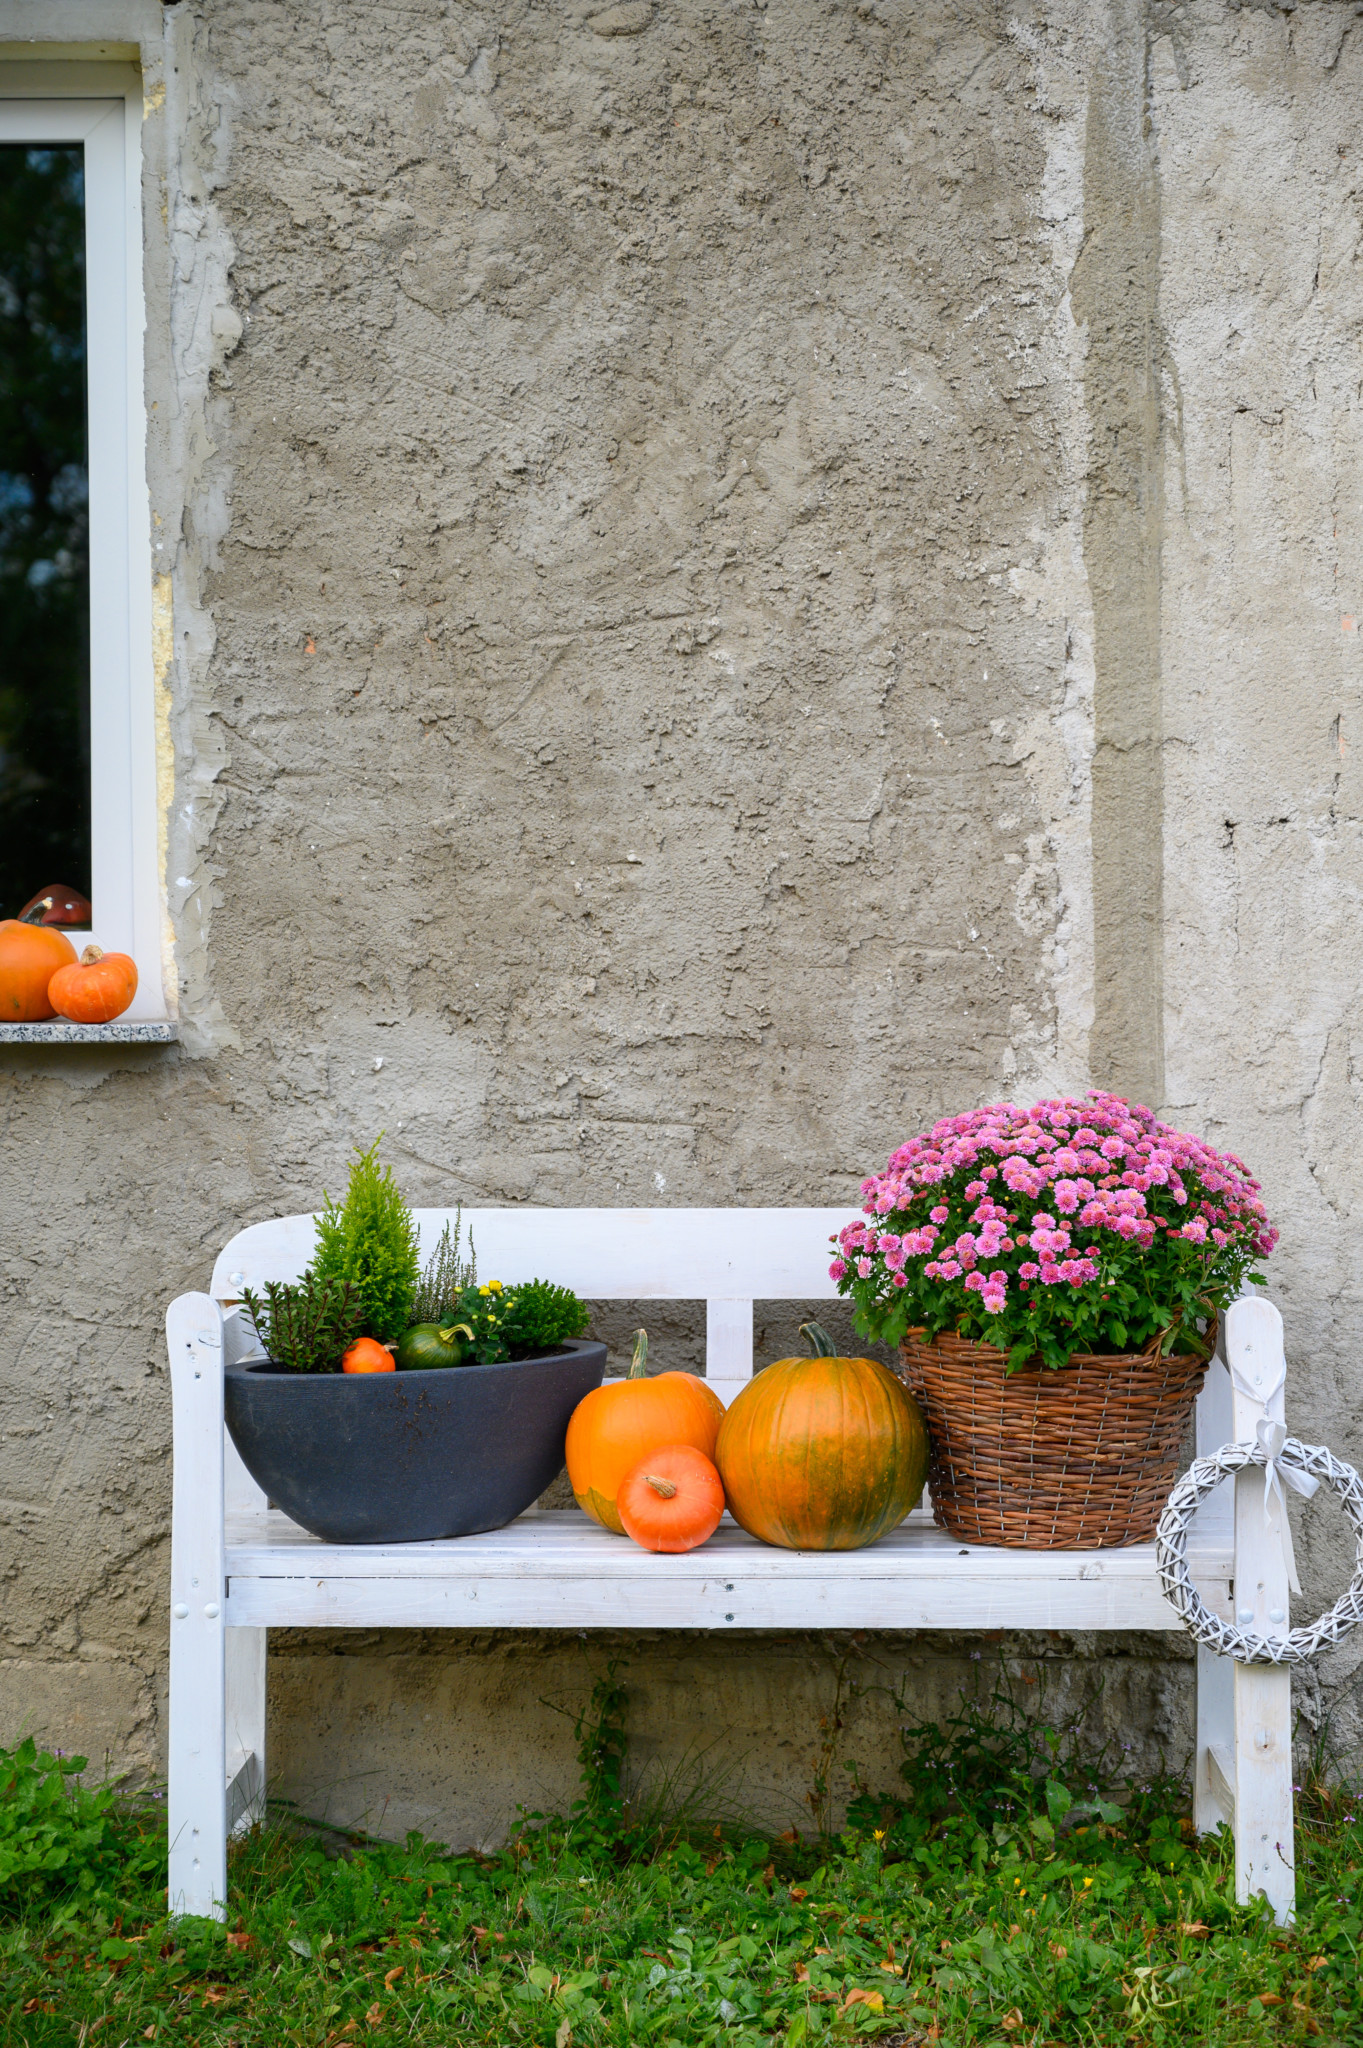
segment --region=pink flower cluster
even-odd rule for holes
[[[862,1183],[866,1220],[843,1228],[830,1275],[839,1282],[853,1270],[862,1281],[883,1270],[891,1288],[906,1288],[908,1261],[920,1261],[923,1280],[962,1281],[989,1314],[1002,1314],[1012,1285],[1028,1296],[1035,1288],[1078,1288],[1099,1278],[1106,1248],[1147,1252],[1162,1234],[1205,1249],[1207,1258],[1229,1245],[1266,1256],[1277,1240],[1254,1179],[1240,1160],[1162,1123],[1152,1111],[1099,1092],[1082,1101],[1059,1097],[1022,1110],[1005,1103],[944,1120],[895,1151],[884,1172]]]

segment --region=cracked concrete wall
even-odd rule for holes
[[[1348,785],[1360,577],[1357,185],[1363,42],[1353,9],[1138,5],[680,0],[626,6],[184,0],[155,21],[129,6],[146,73],[150,467],[165,731],[175,756],[164,842],[185,1042],[177,1052],[5,1049],[1,1721],[153,1771],[162,1756],[169,1419],[159,1315],[239,1223],[310,1206],[379,1128],[410,1198],[425,1203],[838,1203],[913,1128],[979,1100],[1117,1081],[1243,1152],[1270,1183],[1300,1427],[1350,1452],[1354,901],[1361,875]],[[335,1812],[468,1840],[571,1793],[571,1745],[543,1698],[579,1702],[588,1658],[627,1657],[641,1755],[666,1762],[716,1735],[764,1812],[792,1814],[807,1794],[842,1643],[326,1636],[274,1643],[271,1748],[281,1787]],[[1176,1756],[1190,1734],[1182,1643],[1051,1639],[984,1649],[1071,1703],[1099,1676],[1096,1721]],[[971,1666],[970,1647],[920,1636],[856,1649],[931,1711]],[[846,1739],[873,1774],[893,1774],[891,1725],[867,1704]],[[1356,1737],[1347,1651],[1307,1703]],[[40,6],[0,7],[0,34],[41,36]],[[1313,1528],[1304,1547],[1322,1585],[1342,1552]],[[669,1363],[694,1357],[695,1326],[670,1320]],[[773,1312],[764,1357],[794,1335]]]

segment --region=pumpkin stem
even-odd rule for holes
[[[53,897],[50,893],[36,899],[23,914],[19,921],[27,924],[42,925],[47,911],[53,908]]]
[[[648,1347],[647,1331],[641,1327],[634,1334],[634,1346],[631,1366],[627,1377],[631,1379],[639,1379],[647,1376],[646,1366]]]
[[[93,965],[104,957],[104,949],[92,943],[84,948],[80,956],[79,964],[83,966]]]
[[[644,1474],[645,1483],[664,1499],[672,1499],[676,1494],[678,1489],[675,1484],[661,1477]]]
[[[805,1340],[810,1357],[832,1357],[837,1355],[835,1347],[826,1330],[817,1322],[811,1321],[800,1325],[800,1334]]]
[[[440,1340],[448,1344],[457,1335],[462,1335],[471,1343],[475,1335],[469,1325],[462,1323],[456,1325],[444,1326],[439,1329]]]

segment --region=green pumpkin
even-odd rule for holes
[[[466,1324],[441,1326],[437,1322],[412,1326],[400,1338],[396,1351],[396,1365],[399,1370],[427,1370],[458,1366],[465,1361],[465,1339],[472,1343],[472,1332]]]

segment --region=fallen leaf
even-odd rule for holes
[[[1064,1945],[1053,1941],[1048,1944],[1050,1951],[1053,1955],[1062,1960],[1066,1958],[1068,1954],[1068,1948]]]
[[[1020,2030],[1024,2024],[1023,2016],[1019,2008],[1015,2008],[1003,2017],[1001,2024],[1004,2029],[1010,2031]]]
[[[1285,2001],[1281,1995],[1267,1992],[1259,1995],[1257,2001],[1265,2007],[1284,2005]]]
[[[57,2007],[51,2002],[46,2002],[35,1996],[22,2006],[21,2011],[25,2014],[40,2012],[47,2014],[55,2013]]]
[[[1179,1922],[1179,1932],[1186,1936],[1195,1936],[1199,1937],[1205,1935],[1210,1931],[1207,1923],[1201,1921]]]
[[[202,2003],[206,2005],[216,2006],[226,2001],[230,1994],[226,1989],[216,1988],[210,1988],[204,1991]]]
[[[384,1980],[385,1988],[392,1990],[393,1985],[405,1974],[405,1966],[398,1965],[388,1971],[385,1975]]]
[[[792,1900],[798,1903],[803,1903],[808,1896],[806,1888],[792,1886],[789,1891],[789,1895]]]
[[[376,2028],[381,2024],[383,2017],[383,2010],[376,2001],[368,2010],[365,2016],[367,2024],[372,2028]]]
[[[154,2023],[146,2028],[143,2033],[142,2038],[153,2041],[156,2037],[156,2028]]]
[[[244,1951],[249,1948],[251,1939],[249,1933],[244,1930],[238,1930],[228,1933],[226,1938],[229,1946],[239,1951]]]
[[[795,1966],[794,1975],[795,1981],[803,1983],[809,1981],[809,1969],[803,1962],[798,1962]]]
[[[899,1974],[899,1966],[893,1961],[882,1961],[878,1966],[882,1972],[893,1974]]]
[[[1304,1966],[1309,1973],[1317,1971],[1326,1966],[1328,1958],[1323,1954],[1317,1954],[1309,1959]]]
[[[868,1991],[862,1988],[853,1988],[846,1996],[840,2009],[843,2013],[858,2004],[865,2004],[870,2011],[879,2012],[884,2010],[884,1997],[879,1991]]]
[[[565,2017],[558,2027],[555,2036],[555,2048],[569,2048],[572,2040],[572,2030],[571,2021]]]
[[[331,2036],[332,2043],[338,2043],[346,2040],[356,2032],[359,2023],[353,2018]]]

